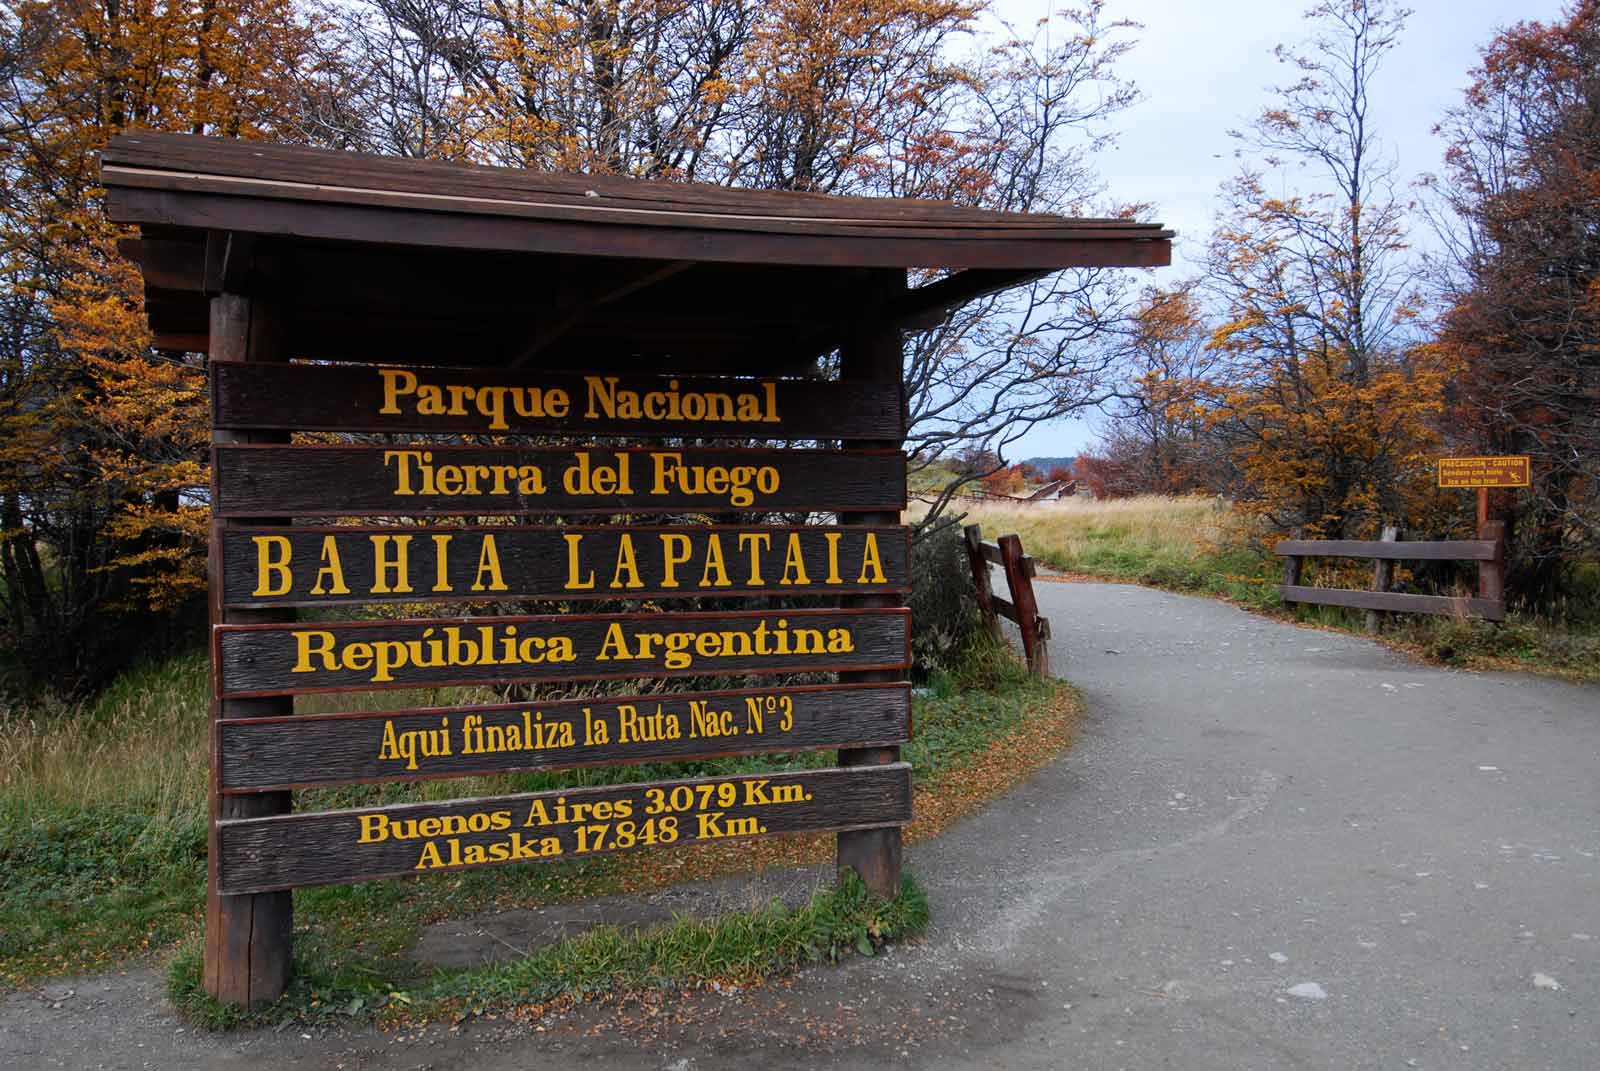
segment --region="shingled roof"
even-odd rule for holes
[[[117,136],[103,154],[102,173],[112,220],[141,226],[141,240],[125,247],[144,269],[150,320],[160,343],[196,349],[205,335],[207,295],[228,286],[229,250],[251,249],[251,263],[268,265],[298,321],[290,327],[304,355],[337,357],[354,345],[400,347],[473,341],[464,363],[505,363],[593,344],[708,354],[745,349],[764,338],[801,350],[828,343],[820,320],[834,321],[855,302],[861,272],[874,269],[944,268],[952,275],[904,295],[893,313],[910,323],[936,315],[952,305],[1062,268],[1088,266],[1154,267],[1169,263],[1171,233],[1152,223],[989,211],[924,200],[861,198],[524,171],[171,134],[139,133]],[[615,328],[624,318],[640,330],[626,335]]]

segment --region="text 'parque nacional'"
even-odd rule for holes
[[[294,427],[306,429],[364,431],[548,433],[566,431],[595,435],[688,435],[783,439],[901,439],[904,426],[899,393],[892,385],[834,382],[804,378],[779,379],[623,374],[572,374],[533,369],[414,367],[407,368],[293,364],[252,365],[235,362],[212,365],[214,416],[217,427]]]

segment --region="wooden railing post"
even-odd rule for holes
[[[1503,609],[1506,550],[1506,522],[1498,520],[1488,520],[1479,524],[1478,539],[1494,542],[1495,554],[1493,559],[1478,561],[1478,598],[1499,603]]]
[[[964,540],[972,572],[978,605],[982,615],[984,626],[992,637],[997,641],[1003,640],[1003,633],[993,596],[991,569],[983,550],[981,525],[974,524],[964,527]]]
[[[1038,677],[1048,676],[1048,649],[1043,636],[1035,597],[1025,564],[1020,539],[1016,534],[1001,536],[998,542],[1000,548],[1003,568],[1006,575],[1030,673]]]
[[[1376,592],[1388,592],[1393,584],[1394,564],[1393,559],[1375,558],[1372,590]],[[1387,615],[1381,610],[1367,609],[1365,619],[1365,631],[1370,634],[1378,633],[1382,623]],[[1399,537],[1399,529],[1395,526],[1385,526],[1382,531],[1380,542],[1396,542]]]
[[[1295,587],[1301,585],[1304,558],[1299,555],[1288,555],[1284,557],[1283,585],[1287,587]],[[1290,531],[1290,539],[1296,541],[1304,539],[1304,528],[1296,527]]]

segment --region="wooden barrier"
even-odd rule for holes
[[[1039,615],[1032,585],[1036,570],[1035,560],[1023,553],[1020,538],[1015,534],[1003,536],[996,542],[984,542],[980,525],[970,525],[963,529],[979,604],[987,629],[998,639],[1002,634],[998,619],[1004,617],[1018,625],[1029,670],[1036,678],[1049,676],[1048,642],[1052,634],[1048,620]],[[993,593],[989,565],[999,565],[1005,574],[1011,599],[1007,600]]]
[[[1367,610],[1367,630],[1377,631],[1380,612],[1473,616],[1497,622],[1505,618],[1503,590],[1505,550],[1505,522],[1489,521],[1480,525],[1478,540],[1400,541],[1398,529],[1388,528],[1378,541],[1288,539],[1277,544],[1273,552],[1284,559],[1284,580],[1277,590],[1285,602],[1337,606]],[[1476,597],[1434,596],[1391,592],[1394,560],[1448,560],[1478,562],[1478,592]],[[1301,585],[1304,558],[1317,556],[1373,559],[1374,581],[1370,590],[1313,587]]]

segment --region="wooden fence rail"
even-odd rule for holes
[[[1284,558],[1284,580],[1277,590],[1285,602],[1330,605],[1367,610],[1367,631],[1377,631],[1381,612],[1417,613],[1479,617],[1496,622],[1505,618],[1504,591],[1505,523],[1493,520],[1480,525],[1478,540],[1400,541],[1397,529],[1387,528],[1379,541],[1289,539],[1276,544],[1275,554]],[[1478,563],[1478,594],[1474,597],[1436,596],[1391,592],[1394,560],[1444,560],[1473,561]],[[1372,559],[1375,565],[1371,590],[1311,587],[1300,584],[1304,558],[1317,556]]]
[[[1049,621],[1039,615],[1032,584],[1036,571],[1035,560],[1023,552],[1019,535],[1004,535],[996,542],[984,542],[980,525],[969,525],[963,530],[979,604],[986,626],[997,639],[1003,638],[999,618],[1004,617],[1018,624],[1030,673],[1037,677],[1049,676],[1048,642],[1051,634]],[[999,565],[1005,574],[1011,599],[1007,600],[993,593],[989,564]]]

